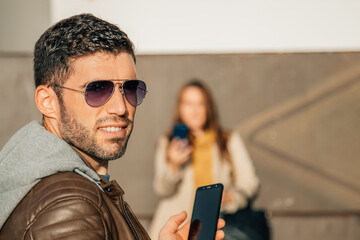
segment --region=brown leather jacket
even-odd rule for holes
[[[129,206],[123,199],[124,192],[118,184],[113,180],[108,183],[104,182],[101,187],[104,191],[100,190],[96,184],[81,176],[73,172],[61,172],[48,177],[42,180],[30,190],[18,205],[7,220],[0,232],[0,239],[22,239],[51,240],[55,239],[70,240],[74,239],[79,240],[85,239],[89,240],[106,239],[116,240],[121,239],[150,239],[146,232],[131,210]]]

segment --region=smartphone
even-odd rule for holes
[[[216,184],[204,186],[197,188],[195,198],[192,215],[189,236],[188,240],[195,240],[193,239],[202,240],[214,240],[215,238],[220,210],[221,202],[223,191],[223,186],[220,182]]]
[[[172,137],[172,139],[176,137],[180,139],[186,139],[188,138],[188,134],[189,130],[187,126],[185,124],[182,123],[174,125]]]

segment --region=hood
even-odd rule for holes
[[[86,165],[76,152],[70,145],[60,138],[46,130],[39,122],[33,121],[22,128],[13,136],[10,139],[0,152],[0,229],[14,209],[23,198],[31,189],[36,184],[42,179],[59,172],[69,171],[73,171],[100,185],[100,178],[96,173]]]

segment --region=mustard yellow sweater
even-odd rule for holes
[[[213,146],[215,142],[215,133],[212,131],[206,131],[203,135],[194,139],[193,143],[192,162],[192,166],[194,174],[194,185],[195,189],[201,186],[213,184],[214,183],[213,170]]]

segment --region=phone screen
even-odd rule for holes
[[[220,209],[223,189],[223,185],[220,183],[201,187],[197,188],[194,204],[192,216],[191,220],[191,224],[189,236],[189,239],[206,240],[210,240],[215,239],[215,235],[217,230],[217,224],[219,216]]]

